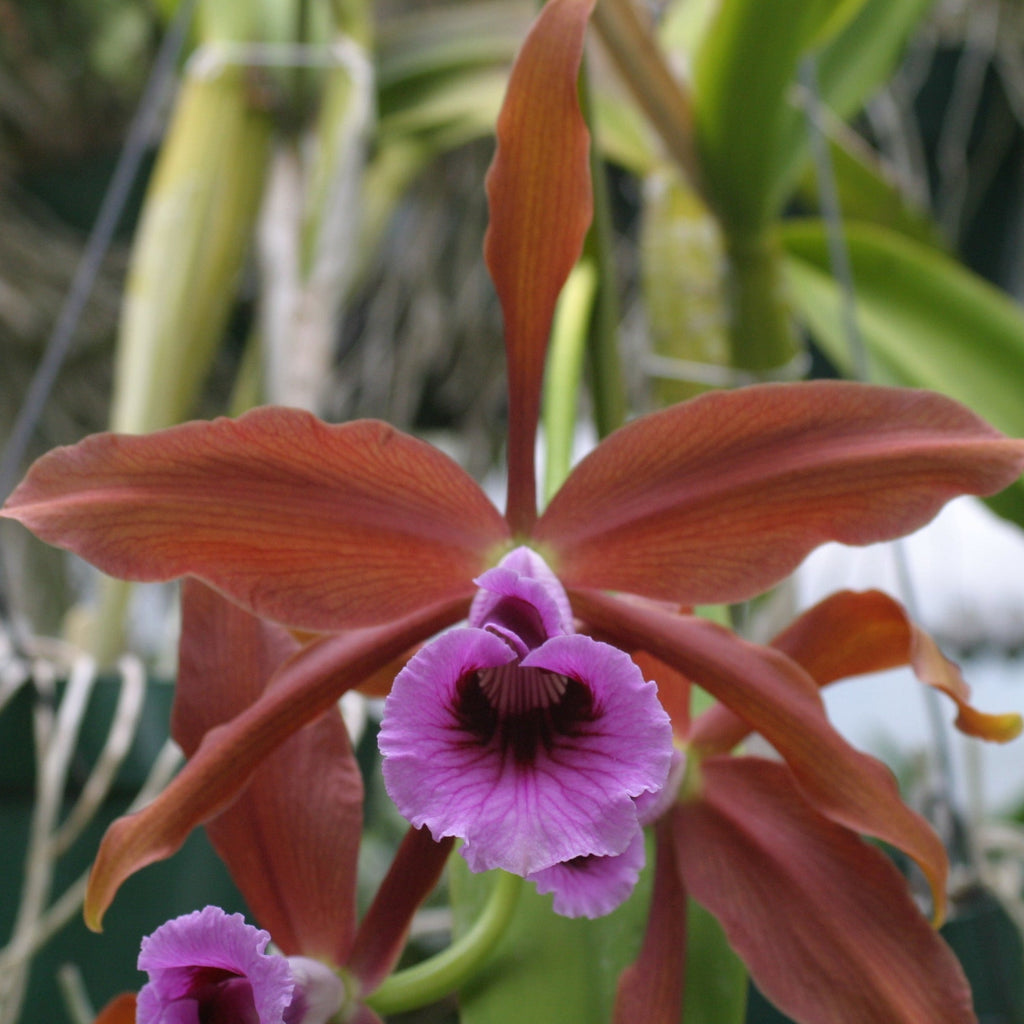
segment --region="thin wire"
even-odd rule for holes
[[[78,263],[68,292],[46,346],[43,357],[33,377],[0,459],[0,500],[5,499],[13,488],[30,441],[69,349],[137,177],[156,127],[166,88],[185,42],[196,0],[183,0],[160,46],[144,91],[81,258]]]
[[[867,347],[857,319],[855,289],[849,255],[842,223],[842,216],[834,168],[823,124],[823,114],[818,84],[816,59],[812,53],[801,60],[799,72],[804,98],[812,157],[815,166],[818,192],[822,215],[825,225],[830,264],[841,293],[841,319],[852,361],[854,378],[863,381],[871,380],[871,369]]]

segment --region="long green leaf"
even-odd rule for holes
[[[908,38],[934,0],[867,0],[843,29],[828,40],[817,55],[817,80],[821,101],[837,118],[846,119],[858,112],[864,104],[889,78],[902,54]],[[806,161],[808,149],[808,130],[803,109],[789,103],[782,116],[779,146],[779,161],[775,190],[780,202],[789,194]]]
[[[730,234],[747,237],[760,234],[777,212],[779,175],[790,90],[801,54],[835,19],[857,5],[843,0],[724,0],[706,32],[696,59],[694,90],[694,125],[705,190]]]
[[[529,4],[518,5],[492,0],[465,1],[455,6],[441,7],[423,5],[422,10],[411,6],[408,14],[391,16],[383,20],[378,29],[378,77],[383,90],[410,84],[417,78],[432,79],[438,76],[482,66],[503,66],[507,70],[529,26],[532,9]]]
[[[845,218],[873,223],[897,231],[902,235],[933,247],[944,248],[939,229],[926,211],[903,193],[875,151],[843,124],[830,140],[830,153],[839,206]],[[815,169],[808,164],[797,192],[798,201],[809,211],[818,207],[820,190]]]
[[[929,388],[957,398],[1010,436],[1024,436],[1024,403],[1021,399],[1021,382],[1024,378],[1024,314],[1013,301],[946,255],[878,226],[846,223],[845,234],[855,282],[858,323],[872,362],[875,377],[892,383]],[[841,292],[830,275],[824,225],[817,221],[787,223],[780,232],[787,255],[786,277],[795,309],[826,353],[842,370],[849,371],[852,361],[841,315]],[[1024,484],[1018,482],[989,503],[1001,514],[1024,526]]]

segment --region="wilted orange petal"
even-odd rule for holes
[[[643,943],[638,960],[623,971],[617,989],[613,1018],[614,1024],[678,1024],[681,1018],[686,956],[687,897],[676,860],[670,818],[664,817],[656,825],[657,855],[651,904]]]
[[[547,0],[516,58],[497,125],[497,150],[486,181],[491,215],[485,242],[485,257],[503,309],[509,378],[508,517],[514,533],[526,533],[536,517],[534,441],[547,342],[556,300],[579,254],[593,211],[588,159],[589,137],[577,97],[577,78],[582,55],[584,31],[595,0]]]
[[[473,480],[441,452],[378,421],[328,425],[300,410],[265,407],[237,419],[194,422],[142,437],[99,434],[40,458],[5,506],[3,514],[19,520],[47,542],[72,550],[111,575],[134,580],[157,580],[189,575],[200,577],[250,610],[291,626],[321,630],[379,623],[441,600],[473,593],[472,578],[484,568],[508,535],[502,518]]]
[[[123,993],[106,1005],[95,1019],[94,1024],[135,1024],[136,1018],[136,993]]]
[[[782,651],[803,668],[820,687],[850,677],[910,665],[918,679],[950,697],[958,707],[957,728],[968,734],[991,741],[1006,742],[1021,734],[1021,718],[1017,713],[987,714],[970,705],[970,691],[956,664],[945,658],[933,640],[910,620],[903,606],[881,591],[834,593],[798,617],[790,627],[772,641],[772,646]],[[720,704],[694,722],[692,741],[700,746],[723,750],[733,748],[750,732],[748,725]]]
[[[938,394],[833,381],[759,386],[709,394],[634,421],[605,440],[576,467],[539,520],[533,536],[544,545],[553,569],[567,586],[620,590],[686,605],[738,601],[761,592],[787,575],[811,549],[831,539],[861,545],[905,534],[929,521],[946,501],[959,494],[991,494],[1010,484],[1024,469],[1024,442],[1006,439],[965,408]]]
[[[765,995],[784,1012],[804,1024],[831,1024],[837,1020],[866,1024],[975,1024],[970,991],[956,957],[927,923],[910,897],[906,881],[884,855],[845,829],[815,814],[794,786],[784,766],[756,758],[711,758],[704,763],[701,798],[677,805],[672,812],[677,855],[687,891],[721,921],[727,937]]]
[[[644,649],[684,674],[744,719],[781,754],[806,799],[818,813],[854,831],[879,838],[910,855],[920,866],[931,886],[938,920],[944,915],[948,864],[944,846],[926,821],[903,803],[891,773],[882,763],[850,746],[829,722],[817,686],[800,667],[779,652],[747,642],[711,622],[592,592],[570,591],[574,612],[628,649]]]
[[[356,874],[362,823],[363,784],[338,706],[333,706],[313,722],[303,727],[263,760],[239,798],[205,825],[210,839],[260,925],[265,928],[285,955],[306,955],[339,964],[348,956],[355,925]],[[208,731],[242,713],[260,697],[275,671],[299,647],[284,628],[258,619],[196,580],[185,580],[182,598],[182,631],[171,733],[190,757]]]
[[[385,626],[365,629],[311,643],[280,669],[263,697],[231,721],[208,732],[182,771],[155,801],[137,813],[117,820],[106,832],[91,873],[85,901],[86,924],[98,931],[102,916],[124,879],[146,865],[174,854],[195,826],[207,821],[234,800],[260,764],[291,735],[329,709],[340,696],[397,655],[465,615],[468,605],[466,599],[432,606]]]

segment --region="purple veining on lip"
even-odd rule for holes
[[[627,653],[573,631],[571,609],[563,588],[537,553],[520,547],[481,577],[467,626],[451,630],[424,647],[400,673],[387,700],[379,739],[386,787],[401,812],[417,827],[426,825],[436,838],[452,835],[464,838],[463,854],[472,871],[500,868],[528,876],[578,858],[615,856],[635,845],[639,829],[635,798],[662,789],[672,757],[671,728],[652,683],[646,682]]]
[[[214,905],[169,921],[143,940],[137,967],[150,975],[138,996],[137,1017],[138,1024],[322,1024],[339,1009],[345,994],[342,983],[327,966],[303,957],[286,958],[266,952],[271,935],[245,922],[241,914],[228,914]]]
[[[209,907],[167,922],[143,940],[138,967],[149,974],[149,981],[139,993],[137,1016],[138,1024],[196,1024],[200,1021],[237,1021],[243,1024],[282,1024],[295,985],[286,959],[266,954],[270,934],[245,923],[241,915],[229,915],[217,907]]]
[[[635,886],[645,862],[643,828],[637,827],[632,840],[622,853],[612,856],[587,856],[560,863],[529,875],[528,879],[534,882],[539,893],[552,893],[554,897],[553,908],[561,916],[597,918],[611,912],[629,896]]]

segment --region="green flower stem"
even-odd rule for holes
[[[496,872],[496,881],[483,911],[471,929],[444,951],[412,967],[399,971],[387,978],[379,988],[365,1002],[379,1014],[401,1013],[434,1002],[455,990],[476,973],[504,934],[513,916],[522,882],[520,877],[503,872]]]
[[[736,369],[765,373],[785,367],[793,361],[799,349],[784,289],[780,248],[775,235],[766,233],[740,238],[727,235],[726,242],[728,264],[727,301],[732,366]]]
[[[577,415],[579,387],[586,339],[597,287],[597,271],[592,262],[585,259],[575,266],[562,290],[554,318],[547,360],[542,412],[545,435],[546,460],[544,482],[544,502],[548,502],[561,485],[570,470]]]

